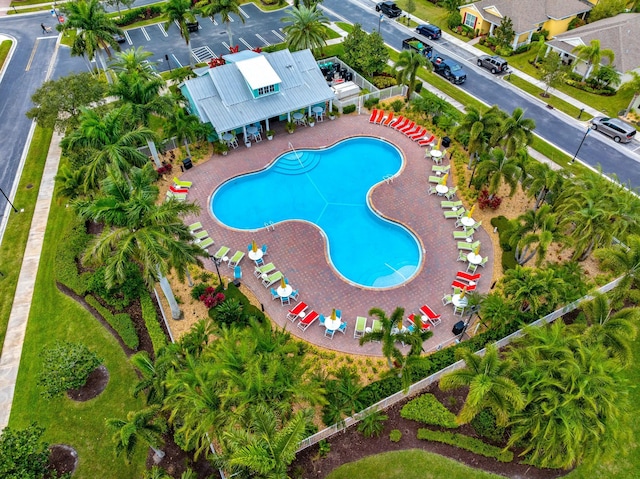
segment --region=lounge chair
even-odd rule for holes
[[[437,176],[431,176],[431,174],[428,178],[429,183],[440,184],[441,180],[442,182],[443,177]]]
[[[465,251],[459,250],[459,255],[457,261],[467,262],[467,254]]]
[[[371,122],[369,123],[374,123],[376,118],[377,118],[379,111],[381,111],[376,108],[374,108],[371,113],[369,121]]]
[[[460,209],[456,210],[447,210],[443,212],[444,218],[447,219],[457,219],[461,216]],[[464,208],[460,208],[462,209],[462,214],[465,212]],[[466,238],[466,236],[462,238]]]
[[[356,321],[354,332],[354,339],[362,337],[365,334],[366,330],[367,317],[357,316]]]
[[[445,173],[449,172],[450,168],[450,165],[443,165],[445,166],[439,165],[432,165],[432,172],[438,172]]]
[[[297,327],[303,331],[304,331],[319,318],[319,314],[313,310],[307,314],[297,325]]]
[[[454,280],[451,285],[454,288],[458,288],[461,290],[465,288],[467,292],[470,292],[475,290],[477,286],[476,284],[470,285],[461,282],[456,280]]]
[[[420,146],[427,146],[432,145],[435,140],[435,138],[432,134],[431,136],[427,138],[423,138],[417,141]]]
[[[287,318],[291,321],[295,321],[300,315],[302,313],[308,308],[307,304],[303,302],[299,302],[293,309],[289,310],[287,314]]]
[[[394,128],[396,128],[394,127],[407,119],[404,116],[400,115],[399,117],[395,117],[393,120],[393,121],[386,125],[387,126]]]
[[[378,110],[378,111],[375,118],[374,117],[373,123],[379,124],[382,120],[384,116],[384,110]]]
[[[405,135],[415,141],[417,139],[421,138],[425,135],[426,131],[426,129],[422,127],[418,127],[417,131],[410,132]]]
[[[174,177],[173,180],[174,184],[179,187],[188,189],[193,186],[191,185],[194,184],[190,181],[184,181],[180,180],[176,177]]]
[[[401,129],[408,125],[410,122],[411,121],[407,118],[403,118],[403,120],[401,121],[395,122],[391,127],[399,131]]]
[[[195,243],[202,248],[202,249],[207,250],[208,247],[214,244],[214,240],[210,238],[206,238],[201,241]]]
[[[384,118],[384,120],[379,123],[384,126],[389,126],[390,123],[392,123],[394,117],[394,113],[392,110],[388,115],[388,116]]]
[[[473,243],[465,242],[464,241],[458,242],[457,246],[459,250],[470,251],[475,251],[475,249],[479,247],[481,243],[478,239],[477,241]]]
[[[244,252],[240,251],[236,251],[233,256],[229,259],[228,264],[228,268],[232,268],[239,264],[242,259],[244,258],[245,254]]]
[[[205,230],[200,231],[195,233],[192,232],[192,236],[196,239],[201,240],[209,236],[208,232]]]
[[[458,188],[459,187],[455,186],[448,189],[450,190],[445,194],[445,196],[448,200],[452,200],[455,198]]]
[[[193,232],[203,228],[201,222],[196,222],[189,225],[188,228],[190,232]]]
[[[379,320],[373,320],[372,327],[372,332],[381,332],[382,330],[382,322]],[[381,342],[379,341],[374,341],[377,342]]]
[[[406,132],[413,130],[416,126],[415,122],[414,121],[410,121],[406,126],[400,129],[397,130],[401,132],[404,134],[406,134]]]
[[[267,276],[262,282],[263,286],[266,288],[270,287],[272,285],[283,278],[283,273],[279,271],[277,271]]]
[[[441,203],[441,208],[445,209],[446,208],[458,208],[462,206],[462,201],[456,201],[442,200]]]
[[[456,239],[466,239],[468,238],[473,239],[473,235],[474,231],[472,230],[467,230],[463,231],[453,231],[453,238]]]
[[[171,191],[167,191],[166,194],[166,199],[169,200],[174,199],[177,201],[185,201],[187,197],[187,195],[183,193],[181,194],[172,193]]]
[[[416,124],[414,127],[408,130],[403,131],[404,135],[411,138],[411,136],[419,132],[421,128],[420,126]]]
[[[467,281],[473,281],[477,283],[481,277],[481,273],[475,274],[470,274],[462,271],[458,271],[456,274],[456,279],[461,279]]]
[[[186,194],[190,191],[186,188],[179,188],[173,185],[170,185],[169,187],[169,191],[173,192],[171,193],[182,194]]]
[[[440,315],[435,313],[429,306],[425,304],[420,308],[420,312],[430,320],[434,320],[438,319],[442,316]]]
[[[257,266],[254,270],[254,276],[259,277],[263,275],[263,274],[267,274],[272,272],[276,269],[274,264],[272,262],[265,265],[258,267]]]

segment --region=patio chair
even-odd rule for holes
[[[468,238],[473,239],[473,235],[474,231],[472,230],[467,230],[463,231],[453,231],[453,238],[456,239],[466,239]]]
[[[386,125],[393,128],[401,123],[407,119],[404,116],[400,115],[399,117],[395,117],[393,120],[393,121]]]
[[[210,238],[206,238],[201,241],[195,243],[202,248],[202,249],[207,250],[208,247],[214,244],[214,240]]]
[[[471,285],[463,283],[457,280],[454,280],[451,285],[453,288],[457,288],[461,290],[466,288],[466,291],[469,292],[474,291],[478,285],[474,284]],[[458,293],[453,293],[456,294]]]
[[[450,165],[444,165],[446,166],[438,165],[432,165],[432,172],[438,172],[445,173],[449,172],[450,168]]]
[[[221,246],[218,250],[213,256],[214,260],[218,261],[222,260],[222,258],[226,256],[230,249],[230,248],[225,246]]]
[[[173,185],[170,185],[169,187],[169,191],[173,192],[171,193],[182,194],[186,194],[190,191],[186,188],[179,188]]]
[[[264,265],[264,261],[263,258],[258,258],[254,260],[254,264],[257,266],[261,266]]]
[[[430,320],[435,320],[440,319],[441,315],[435,313],[429,306],[425,304],[420,308],[420,312],[424,315]]]
[[[328,338],[333,339],[334,335],[336,330],[332,330],[328,329],[325,328],[324,336],[326,337],[330,337]]]
[[[467,262],[467,253],[464,252],[459,250],[459,255],[457,261]]]
[[[277,292],[274,288],[270,288],[270,292],[271,294],[272,300],[276,300],[280,297]]]
[[[410,120],[407,118],[403,118],[402,121],[398,121],[393,123],[392,128],[399,130],[403,128],[409,124]]]
[[[371,113],[369,120],[370,123],[373,123],[378,114],[379,110],[376,108],[374,108]]]
[[[299,290],[297,289],[295,290],[293,290],[289,297],[292,300],[297,301],[299,297]]]
[[[366,330],[367,317],[357,316],[356,321],[354,332],[354,339],[362,337],[365,334]]]
[[[473,281],[477,283],[478,283],[480,278],[481,278],[481,274],[470,274],[462,271],[458,271],[456,274],[456,279],[461,279],[467,281]]]
[[[418,144],[421,146],[428,146],[432,144],[435,140],[434,134],[429,137],[418,140]]]
[[[471,227],[476,231],[482,226],[482,220],[478,221]]]
[[[348,323],[345,321],[343,321],[340,325],[338,329],[338,331],[342,333],[342,334],[346,334],[346,331]]]
[[[435,194],[437,195],[438,193],[435,185],[430,185],[428,191],[428,192],[430,195]]]
[[[290,297],[288,296],[286,297],[280,297],[281,303],[281,305],[289,305],[290,303]]]
[[[239,264],[242,259],[244,258],[245,254],[244,252],[238,250],[229,260],[228,265],[229,268],[232,268]]]
[[[324,315],[320,314],[319,317],[319,324],[322,326],[324,326],[326,319]]]
[[[465,308],[464,307],[456,306],[454,304],[454,315],[456,315],[463,316]]]
[[[289,310],[286,317],[291,321],[295,321],[300,315],[302,313],[308,308],[307,304],[303,302],[299,302],[294,308]]]
[[[181,194],[175,193],[170,192],[172,191],[167,191],[166,194],[166,200],[169,200],[174,199],[177,201],[186,201],[187,195],[184,193],[179,193]]]
[[[257,266],[254,270],[254,276],[259,277],[264,274],[267,274],[272,272],[276,269],[274,264],[272,263],[268,263],[268,264],[258,267]]]
[[[242,279],[242,271],[241,266],[238,265],[234,267],[234,281],[238,281]]]
[[[467,272],[471,273],[475,273],[475,272],[477,269],[477,265],[473,264],[474,263],[469,263],[467,267]]]
[[[461,214],[458,209],[454,211],[452,210],[448,210],[443,212],[444,218],[447,219],[459,219],[459,218]],[[460,208],[463,210],[462,213],[464,213],[464,209],[465,208]]]
[[[410,121],[407,125],[401,128],[398,128],[397,130],[404,134],[409,131],[413,130],[414,129],[416,125],[414,121]]]
[[[457,185],[453,187],[449,188],[449,190],[445,195],[445,196],[448,200],[452,200],[456,197],[456,193],[458,189]]]
[[[307,314],[297,325],[297,327],[303,331],[304,331],[312,324],[317,320],[319,316],[318,313],[312,310],[312,311]]]
[[[391,124],[394,118],[394,113],[392,110],[388,115],[388,116],[384,118],[384,119],[380,124],[384,126],[389,126],[390,122]]]
[[[452,303],[452,294],[444,294],[442,298],[442,302],[445,306]]]
[[[173,180],[174,184],[179,187],[181,188],[185,188],[190,189],[188,188],[192,187],[193,182],[189,181],[184,181],[180,180],[176,177],[174,177]]]
[[[271,286],[276,282],[282,279],[283,275],[281,271],[277,271],[269,275],[264,279],[263,279],[262,283],[265,288],[269,288]]]
[[[457,248],[458,246],[458,250],[471,251],[475,251],[476,248],[480,247],[481,242],[478,240],[472,243],[471,243],[463,241],[459,242],[458,243]]]
[[[201,230],[203,231],[195,232],[197,233],[191,232],[192,236],[196,239],[201,240],[209,236],[208,232],[205,230]]]
[[[485,257],[484,256],[479,264],[480,267],[481,265],[483,268],[488,261],[488,256]]]
[[[418,131],[412,134],[407,134],[408,137],[415,141],[418,139],[423,138],[426,133],[426,129],[421,127]]]
[[[430,175],[428,178],[429,183],[440,184],[443,178],[439,176],[436,176]]]
[[[268,246],[265,244],[264,243],[261,247],[263,254],[263,256],[266,256],[267,254]]]
[[[191,232],[193,232],[203,228],[201,222],[196,222],[189,225],[188,226],[188,230]]]

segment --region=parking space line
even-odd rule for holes
[[[218,24],[214,18],[213,17],[209,17],[210,21],[212,22],[214,26],[218,26]]]
[[[263,42],[265,46],[268,46],[272,45],[259,34],[255,34],[255,35],[259,40]]]
[[[225,48],[229,51],[231,50],[230,46],[225,42],[223,41],[222,43]]]
[[[242,43],[249,49],[251,50],[255,47],[252,46],[246,41],[241,37],[240,36],[239,41]]]
[[[168,37],[168,34],[163,25],[164,24],[158,23],[157,25],[161,31],[164,36],[164,37]],[[179,25],[178,28],[180,28]]]
[[[140,27],[140,29],[147,41],[150,41],[150,38],[147,32],[146,31],[145,27]]]
[[[278,31],[274,30],[272,30],[272,33],[277,36],[280,40],[284,41],[285,39],[285,37],[281,35]]]
[[[250,17],[243,9],[239,7],[240,8],[238,8],[240,12],[245,18],[249,19]]]
[[[179,65],[179,68],[182,68],[183,66],[180,61],[179,61],[175,55],[176,54],[171,54],[172,58],[174,59],[175,63]]]
[[[125,38],[127,42],[130,46],[133,45],[133,41],[132,41],[130,36],[127,30],[125,30],[124,33]]]

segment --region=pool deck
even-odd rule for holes
[[[225,156],[214,156],[182,174],[181,179],[194,182],[187,199],[201,205],[200,216],[186,218],[187,222],[201,221],[215,243],[208,251],[213,255],[222,244],[232,249],[245,251],[252,240],[269,247],[265,261],[274,263],[286,276],[293,287],[300,290],[300,299],[316,311],[327,316],[333,308],[341,309],[343,317],[348,323],[346,334],[335,333],[333,340],[324,336],[324,328],[318,321],[303,332],[286,318],[287,311],[294,306],[282,306],[279,301],[272,300],[270,293],[253,274],[253,264],[247,256],[242,260],[243,284],[252,290],[264,306],[265,312],[276,323],[302,339],[322,347],[349,353],[381,356],[381,345],[377,342],[361,346],[353,336],[356,316],[365,316],[372,307],[382,308],[389,315],[398,306],[405,308],[405,318],[426,303],[437,313],[442,315],[442,323],[430,329],[435,333],[423,346],[426,352],[453,340],[452,326],[462,318],[454,315],[452,305],[442,306],[442,295],[452,293],[451,284],[458,270],[466,270],[467,263],[458,262],[457,244],[452,235],[456,221],[444,219],[440,201],[446,198],[428,194],[428,177],[431,173],[432,160],[424,158],[425,149],[399,132],[387,127],[368,123],[369,114],[353,114],[318,123],[313,127],[299,127],[294,134],[287,134],[282,125],[275,125],[275,139],[252,144],[251,149],[242,145]],[[275,225],[274,229],[249,232],[231,230],[215,220],[209,209],[210,196],[217,187],[230,178],[265,168],[284,152],[290,150],[289,142],[297,149],[329,146],[345,138],[359,135],[383,138],[398,146],[405,158],[404,168],[391,182],[378,184],[372,192],[371,202],[381,215],[404,224],[420,239],[423,249],[423,264],[419,273],[406,284],[386,290],[371,290],[349,284],[338,275],[327,261],[325,239],[316,226],[300,221],[291,221]],[[490,257],[487,264],[476,271],[483,274],[476,290],[485,294],[491,286],[494,256],[492,244],[487,233],[481,228],[473,237],[482,242],[481,255]],[[232,270],[222,263],[219,271],[228,278],[232,277]],[[256,198],[245,199],[250,202],[266,195],[257,193]],[[205,261],[206,268],[215,270],[210,261]],[[277,201],[277,190],[268,195]]]

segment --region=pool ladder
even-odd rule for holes
[[[268,231],[271,229],[273,231],[275,231],[275,226],[273,221],[269,221],[264,223],[264,226],[267,232]]]
[[[387,184],[389,184],[393,182],[394,175],[390,174],[388,174],[384,176],[383,179]]]

